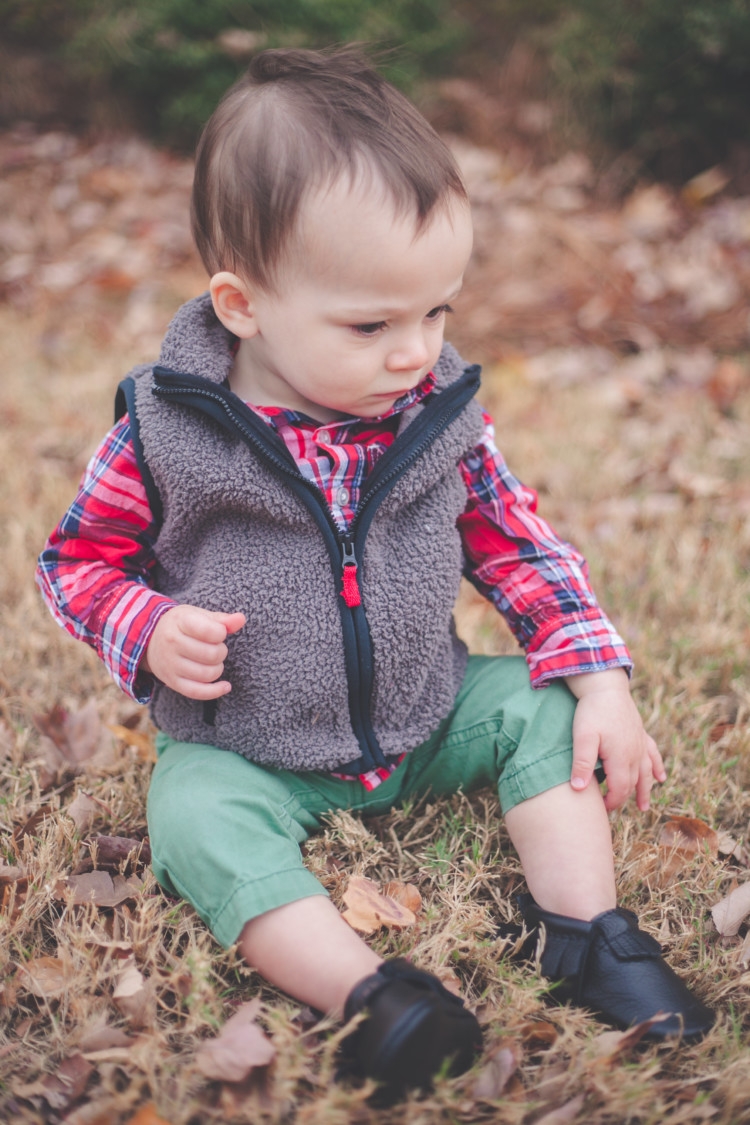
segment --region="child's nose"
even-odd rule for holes
[[[429,362],[430,351],[425,338],[422,332],[417,332],[402,340],[390,351],[386,361],[386,368],[392,372],[417,370]]]

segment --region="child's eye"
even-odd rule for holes
[[[354,333],[364,337],[368,337],[376,335],[386,327],[386,322],[380,321],[381,322],[376,322],[351,326],[352,330]]]
[[[443,314],[453,313],[453,308],[448,304],[443,304],[432,309],[428,312],[425,319],[429,321],[438,321]]]

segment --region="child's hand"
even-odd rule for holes
[[[567,677],[565,682],[578,700],[573,725],[573,765],[570,782],[574,789],[583,790],[590,783],[598,757],[602,761],[607,781],[606,808],[611,811],[621,806],[635,790],[638,809],[644,811],[649,808],[649,793],[655,781],[663,782],[666,778],[664,764],[655,742],[646,732],[630,692],[627,675],[623,669],[615,669]]]
[[[178,693],[195,700],[206,700],[218,698],[231,690],[231,683],[220,679],[227,654],[226,637],[242,628],[247,620],[241,612],[225,613],[208,611],[191,605],[178,605],[167,611],[158,621],[146,650],[141,667]]]

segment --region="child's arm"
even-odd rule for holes
[[[513,477],[495,446],[491,420],[486,416],[487,427],[481,443],[461,464],[468,495],[466,511],[458,520],[467,559],[466,576],[502,613],[527,655],[532,685],[539,687],[562,677],[579,700],[574,723],[574,765],[571,782],[575,788],[587,788],[599,756],[608,780],[607,808],[617,808],[635,790],[639,807],[645,810],[653,779],[665,780],[664,765],[653,740],[647,735],[629,691],[628,674],[633,665],[626,646],[599,605],[589,583],[585,560],[574,548],[560,539],[549,525],[536,514],[537,495]]]
[[[89,462],[74,501],[40,553],[36,576],[37,584],[53,616],[71,635],[93,647],[118,685],[135,700],[145,704],[149,699],[154,681],[140,667],[147,644],[160,618],[176,604],[152,589],[152,575],[155,564],[153,545],[158,532],[136,461],[128,420],[124,417],[105,438]]]
[[[617,668],[632,669],[632,659],[621,637],[600,607],[590,585],[585,560],[575,548],[561,539],[545,520],[536,514],[537,494],[514,478],[494,444],[493,422],[486,415],[486,430],[481,442],[460,465],[467,490],[467,507],[457,521],[466,557],[465,575],[477,589],[495,605],[526,652],[532,685],[538,688],[560,677]]]

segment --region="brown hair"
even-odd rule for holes
[[[209,274],[227,269],[271,291],[274,272],[295,230],[300,205],[307,193],[331,183],[346,172],[353,181],[358,173],[373,171],[381,177],[399,214],[415,212],[417,230],[425,224],[433,210],[452,196],[466,200],[466,191],[450,151],[415,107],[375,70],[355,46],[325,52],[291,49],[268,50],[254,57],[244,77],[224,97],[204,129],[197,151],[191,210],[193,236]]]

